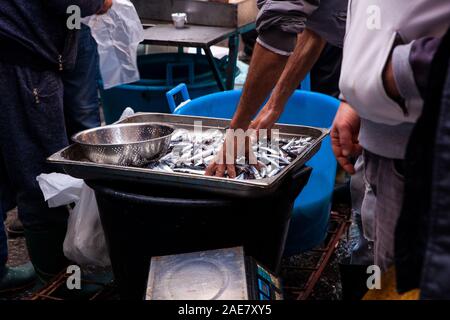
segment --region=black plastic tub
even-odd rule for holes
[[[243,245],[246,254],[252,256],[274,273],[278,273],[280,266],[294,201],[308,181],[311,172],[311,168],[303,168],[285,178],[281,186],[270,195],[263,198],[250,199],[217,197],[196,193],[186,193],[181,184],[179,189],[169,189],[158,186],[91,181],[86,182],[95,192],[108,246],[115,278],[121,299],[142,299],[145,293],[151,257],[165,255],[231,247]]]

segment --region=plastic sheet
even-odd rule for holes
[[[140,77],[137,65],[137,50],[139,43],[143,41],[143,27],[133,4],[128,0],[114,0],[111,8],[105,15],[95,15],[83,19],[83,22],[90,27],[92,36],[97,42],[100,61],[100,70],[105,90],[119,85],[138,81]]]
[[[95,265],[104,267],[110,265],[110,261],[103,228],[101,224],[97,203],[94,191],[85,184],[83,180],[73,178],[67,175],[56,173],[42,174],[36,178],[47,202],[48,201],[49,207],[55,207],[75,203],[75,207],[70,213],[66,235],[63,247],[64,253],[66,257],[80,265]]]

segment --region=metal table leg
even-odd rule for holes
[[[228,64],[226,72],[227,73],[226,86],[227,90],[232,90],[234,89],[235,81],[235,72],[237,63],[239,47],[239,34],[235,34],[229,38],[229,51]]]
[[[221,91],[225,91],[226,89],[225,85],[221,76],[221,74],[213,55],[209,47],[208,48],[207,46],[203,48],[206,54],[206,56],[213,72],[213,74],[218,86]]]

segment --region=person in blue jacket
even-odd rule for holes
[[[67,27],[68,7],[74,5],[80,8],[81,16],[87,16],[106,12],[112,4],[112,0],[50,0],[44,1],[8,0],[0,3],[0,158],[4,164],[6,175],[14,192],[20,218],[24,226],[27,247],[31,261],[37,274],[42,281],[46,282],[65,267],[67,263],[62,250],[67,224],[68,213],[65,207],[49,209],[38,186],[36,178],[39,174],[59,171],[56,167],[45,162],[46,158],[68,144],[63,107],[63,89],[62,74],[67,70],[71,70],[75,65],[78,30],[71,30]],[[3,273],[0,277],[0,290],[15,288],[15,280]]]
[[[75,134],[81,131],[97,127],[101,125],[100,116],[98,90],[98,81],[100,77],[99,70],[99,58],[97,50],[97,45],[88,26],[82,24],[79,34],[79,39],[75,68],[64,73],[63,77],[64,91],[64,108],[66,123],[67,134],[69,139]]]

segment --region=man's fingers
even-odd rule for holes
[[[101,15],[106,13],[111,8],[113,4],[113,1],[111,0],[105,0],[103,6],[99,12],[98,11],[97,15]]]
[[[215,176],[218,177],[224,177],[225,175],[226,165],[224,164],[220,164],[216,166]]]
[[[236,170],[235,165],[227,165],[227,173],[229,178],[234,178],[232,179],[236,178]]]
[[[346,157],[351,155],[351,154],[353,150],[353,135],[350,129],[350,128],[344,126],[338,129],[339,141],[340,146],[342,150],[342,155]]]
[[[214,160],[210,165],[209,164],[205,171],[205,175],[208,176],[214,176],[216,171],[217,164]]]
[[[340,157],[342,155],[342,151],[339,138],[339,134],[336,128],[334,127],[333,127],[330,134],[331,137],[332,147],[333,152],[336,158]]]
[[[210,176],[223,177],[225,176],[225,172],[227,172],[228,177],[233,178],[237,177],[236,176],[236,169],[234,164],[232,165],[218,164],[214,162],[209,165],[208,166],[205,171],[205,176]]]
[[[259,171],[264,167],[266,166],[262,163],[258,161],[257,162],[255,166],[258,171]]]
[[[343,166],[344,171],[345,171],[351,175],[354,175],[355,173],[355,169],[353,164],[349,163],[347,165]]]
[[[336,158],[338,158],[342,156],[342,153],[340,145],[333,143],[332,144],[332,150]]]
[[[331,132],[332,148],[332,149],[335,156],[338,162],[343,169],[350,174],[354,174],[355,172],[353,164],[349,161],[348,156],[344,155],[343,153],[343,149],[341,145],[342,140],[339,133],[340,133],[334,126]]]
[[[343,156],[339,156],[338,158],[337,156],[337,160],[341,167],[347,172],[352,175],[355,173],[354,167],[352,163],[350,162],[348,158]]]

